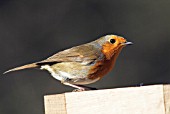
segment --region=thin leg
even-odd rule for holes
[[[95,88],[89,87],[81,85],[76,85],[65,82],[63,84],[76,88],[78,88],[72,91],[75,92],[79,92],[87,90],[98,90]]]
[[[77,85],[77,86],[85,88],[87,90],[97,90],[97,88],[90,87],[82,85]]]
[[[78,89],[78,91],[85,91],[86,88],[76,85],[65,82],[63,84],[73,87]]]

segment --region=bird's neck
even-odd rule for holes
[[[117,58],[119,55],[123,47],[121,47],[117,50],[115,50],[117,51],[113,53],[111,57],[109,56],[110,57],[106,57],[105,61],[104,65],[105,64],[108,69],[108,72],[110,72],[113,68],[116,62]]]

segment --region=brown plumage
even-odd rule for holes
[[[83,90],[88,89],[83,86],[79,86],[82,85],[93,83],[100,79],[109,72],[110,72],[112,68],[113,68],[117,58],[123,47],[124,47],[129,44],[133,44],[130,42],[128,42],[122,37],[114,35],[106,35],[92,42],[78,46],[73,47],[57,53],[50,57],[42,61],[26,65],[9,70],[4,73],[7,73],[13,71],[25,69],[30,68],[34,68],[38,67],[45,70],[49,71],[54,78],[60,81],[64,84],[67,85]]]
[[[3,73],[4,74],[14,71],[21,70],[29,68],[34,68],[39,66],[35,64],[37,63],[31,63],[33,64],[29,64],[18,67],[11,69]]]

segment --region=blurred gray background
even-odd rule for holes
[[[101,89],[134,86],[155,84],[170,83],[170,50],[170,0],[130,0],[132,1],[124,0],[80,0],[82,1],[74,0],[65,0],[61,1],[57,0],[0,0],[0,44],[1,54],[0,58],[1,62],[0,73],[0,114],[44,114],[43,96],[49,94],[59,94],[65,92],[72,91],[73,88],[65,86],[53,78],[45,71],[31,69],[10,73],[5,75],[1,75],[4,71],[17,66],[42,60],[57,52],[73,46],[89,42],[94,40],[101,36],[108,34],[117,34],[123,36],[135,44],[124,48],[118,59],[114,70],[101,80],[89,86]]]

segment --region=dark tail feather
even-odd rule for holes
[[[35,63],[31,63],[33,64],[29,64],[18,67],[11,69],[3,73],[4,74],[15,71],[25,69],[39,67],[37,66],[40,66]]]

